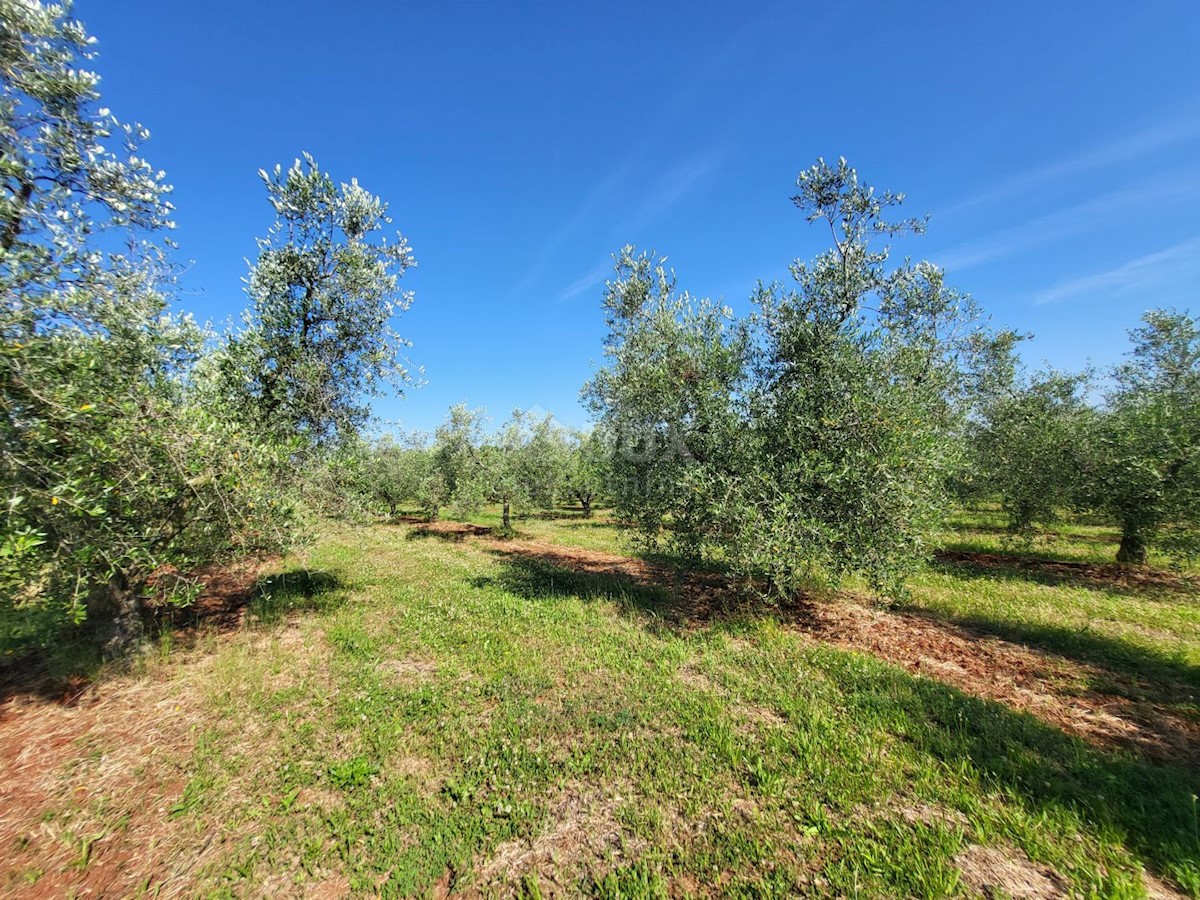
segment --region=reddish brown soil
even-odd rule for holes
[[[182,607],[152,601],[147,613],[149,631],[154,635],[169,631],[176,646],[189,646],[200,634],[225,633],[240,630],[245,623],[249,604],[255,595],[256,586],[261,575],[277,562],[273,557],[241,561],[226,567],[208,567],[192,574],[203,586],[194,603]],[[36,698],[66,705],[73,705],[86,695],[91,681],[83,675],[51,676],[45,669],[43,660],[35,653],[0,666],[0,705],[13,698]]]
[[[154,887],[167,869],[167,834],[166,806],[178,798],[184,782],[169,761],[187,759],[194,736],[178,705],[164,706],[161,685],[143,685],[132,681],[104,690],[91,689],[87,698],[70,707],[11,699],[5,703],[0,724],[0,893],[33,897],[78,896],[129,896],[148,881]],[[117,811],[111,817],[94,814],[98,805]]]
[[[996,573],[1015,572],[1055,581],[1068,581],[1112,587],[1139,589],[1163,589],[1173,591],[1191,591],[1200,594],[1200,579],[1169,571],[1142,566],[1131,566],[1114,563],[1100,564],[1054,560],[1046,560],[994,553],[952,550],[940,550],[934,555],[938,561]]]
[[[185,871],[195,866],[212,838],[188,834],[168,817],[169,806],[180,798],[187,776],[185,765],[203,722],[203,706],[185,678],[112,674],[92,683],[81,677],[51,680],[32,658],[23,667],[8,667],[0,701],[0,896],[58,897],[65,896],[125,897],[144,891],[164,897],[186,894]],[[152,609],[158,628],[169,628],[181,644],[193,643],[198,634],[225,633],[241,628],[257,579],[269,560],[199,573],[205,588],[192,607]]]
[[[920,675],[948,683],[961,690],[1030,713],[1041,720],[1098,745],[1136,748],[1146,756],[1162,761],[1200,765],[1200,721],[1174,704],[1136,701],[1123,694],[1097,692],[1085,686],[1098,681],[1114,684],[1121,679],[1097,667],[1023,645],[978,633],[919,613],[883,611],[847,601],[813,605],[810,620],[798,626],[813,638],[841,648],[868,653]],[[1187,686],[1175,684],[1169,693],[1186,698]]]
[[[178,638],[198,631],[216,631],[222,633],[239,630],[245,623],[248,604],[252,600],[260,577],[278,562],[277,558],[261,558],[241,561],[231,566],[205,568],[194,574],[203,587],[195,602],[183,607],[160,605],[152,609],[155,625],[172,628]]]

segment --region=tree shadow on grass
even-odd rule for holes
[[[851,649],[861,649],[917,672],[923,659],[961,674],[948,680],[984,696],[1011,701],[1009,686],[1025,682],[1051,705],[1035,706],[1047,720],[1073,730],[1082,727],[1066,711],[1081,707],[1113,727],[1087,723],[1082,732],[1098,742],[1137,749],[1146,754],[1200,770],[1200,669],[1183,660],[1101,634],[983,619],[953,619],[921,609],[873,612],[857,603],[823,602],[802,598],[783,606],[740,592],[730,576],[717,572],[698,572],[649,560],[539,545],[535,548],[519,545],[491,549],[504,563],[498,570],[472,579],[475,587],[496,586],[522,597],[540,599],[569,596],[618,602],[623,613],[638,616],[655,631],[677,633],[724,625],[740,628],[749,620],[767,618],[795,628],[817,639]],[[1057,656],[1070,667],[1060,673],[1052,658]],[[843,611],[861,609],[856,616]]]
[[[1200,892],[1200,843],[1197,839],[1195,794],[1200,794],[1200,771],[1186,759],[1152,758],[1120,747],[1096,746],[1004,704],[970,694],[934,678],[917,677],[896,666],[860,653],[830,652],[821,663],[846,693],[847,721],[880,726],[923,753],[944,761],[953,772],[966,763],[982,775],[986,787],[1008,792],[1033,811],[1058,811],[1076,815],[1092,834],[1114,835],[1153,870],[1195,892]],[[492,550],[503,562],[497,571],[471,579],[474,587],[497,587],[534,601],[566,596],[614,602],[653,632],[711,627],[761,614],[779,620],[808,621],[816,607],[802,602],[786,609],[731,597],[727,578],[723,592],[714,577],[670,569],[640,560],[626,560],[608,555],[575,555],[568,549],[535,553],[516,548]],[[1168,668],[1161,673],[1192,678],[1196,673]],[[1113,652],[1096,646],[1093,655],[1113,660]]]
[[[494,529],[489,526],[478,525],[454,521],[439,521],[434,523],[423,522],[410,529],[405,536],[405,540],[412,541],[427,539],[435,539],[456,543],[461,542],[470,537],[484,537],[493,535]]]
[[[584,520],[583,509],[577,505],[570,506],[560,506],[550,509],[545,509],[527,513],[524,517],[534,519],[551,521]]]
[[[320,570],[294,568],[281,572],[263,574],[253,571],[226,570],[217,573],[194,602],[180,607],[164,606],[155,608],[150,626],[151,635],[170,631],[176,641],[187,642],[204,633],[226,633],[239,630],[249,624],[275,624],[293,613],[327,611],[339,605],[346,599],[338,575]]]
[[[1002,581],[1022,581],[1054,587],[1072,586],[1142,597],[1151,600],[1173,600],[1200,596],[1200,579],[1171,571],[1146,567],[1127,567],[1115,563],[1103,564],[1057,560],[1040,555],[1022,555],[954,548],[947,548],[937,552],[930,566],[934,571],[960,578]]]
[[[852,716],[879,723],[918,750],[946,762],[952,770],[967,761],[983,775],[985,785],[1012,793],[1033,810],[1061,810],[1076,814],[1090,831],[1115,836],[1152,869],[1193,893],[1200,893],[1200,834],[1197,830],[1196,794],[1200,794],[1200,777],[1195,770],[1165,762],[1150,761],[1131,753],[1098,748],[999,703],[975,697],[933,679],[917,678],[872,660],[846,655],[826,661],[826,671],[836,675]]]
[[[663,555],[627,557],[566,547],[539,546],[535,549],[519,546],[490,548],[504,562],[498,572],[473,578],[475,587],[497,586],[528,599],[544,599],[570,595],[586,600],[617,601],[625,612],[641,616],[650,616],[657,628],[681,631],[758,614],[782,618],[804,617],[810,606],[804,601],[785,609],[739,589],[733,580],[717,566],[693,570],[680,565],[678,558]]]
[[[251,624],[273,625],[297,613],[327,611],[346,600],[339,577],[321,570],[295,569],[261,576],[257,565],[207,569],[201,576],[205,586],[193,602],[182,605],[149,603],[144,619],[146,648],[168,636],[175,647],[193,647],[202,635],[231,633]],[[41,634],[39,642],[22,650],[0,669],[0,704],[19,694],[65,705],[76,703],[107,665],[86,624],[81,626],[57,625],[55,630]]]
[[[761,615],[785,622],[813,625],[814,602],[803,597],[785,606],[746,595],[720,568],[697,571],[685,569],[660,556],[644,559],[574,552],[567,548],[530,550],[518,547],[493,550],[505,563],[499,574],[479,578],[531,599],[573,594],[585,599],[625,599],[631,608],[685,629],[724,619]],[[979,639],[995,638],[1036,648],[1064,658],[1093,666],[1113,677],[1113,683],[1095,686],[1107,690],[1119,685],[1121,695],[1134,699],[1193,706],[1200,695],[1200,669],[1178,655],[1160,653],[1098,632],[975,616],[958,618],[922,608],[909,607],[898,614],[941,623]]]
[[[614,601],[642,613],[668,619],[677,619],[678,608],[677,597],[669,587],[650,583],[643,583],[615,569],[607,571],[573,569],[532,555],[495,551],[503,556],[505,565],[496,573],[474,577],[470,582],[477,588],[498,587],[523,598],[536,600],[567,596],[575,596],[588,601],[597,600]]]
[[[295,569],[260,578],[254,587],[254,594],[247,607],[247,615],[262,624],[274,624],[300,612],[315,613],[328,612],[342,605],[346,599],[343,582],[336,574],[320,570]]]
[[[1110,678],[1092,686],[1099,691],[1118,694],[1132,700],[1174,705],[1200,716],[1200,667],[1189,662],[1181,651],[1172,653],[1166,648],[1159,652],[1095,631],[1073,627],[1007,620],[978,615],[954,616],[922,608],[913,608],[908,614],[949,624],[982,638],[994,638],[1035,648],[1065,659],[1094,667]]]

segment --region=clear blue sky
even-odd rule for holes
[[[225,320],[245,306],[240,280],[271,215],[255,171],[309,151],[338,179],[354,177],[387,200],[420,265],[404,279],[417,301],[398,323],[429,383],[401,400],[377,401],[377,414],[411,428],[433,428],[454,401],[487,406],[498,420],[515,406],[542,406],[572,425],[585,421],[577,391],[601,356],[600,294],[610,253],[627,241],[668,254],[683,287],[743,309],[756,279],[786,278],[786,264],[824,248],[789,201],[797,172],[819,156],[846,156],[870,184],[908,193],[907,210],[933,214],[929,234],[902,251],[942,264],[952,283],[976,296],[997,322],[1036,333],[1025,358],[1065,367],[1113,363],[1125,350],[1125,331],[1152,305],[1200,309],[1200,2],[833,3],[389,2],[79,0],[75,12],[98,38],[105,104],[154,132],[145,155],[174,182],[187,305],[202,319]]]

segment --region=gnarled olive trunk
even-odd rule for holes
[[[1147,550],[1146,544],[1143,536],[1135,527],[1127,525],[1122,528],[1122,534],[1116,559],[1118,563],[1129,565],[1141,565],[1146,562]]]
[[[141,585],[132,583],[124,573],[114,573],[89,605],[88,616],[95,638],[107,655],[115,657],[126,656],[137,647],[144,635],[143,607]]]
[[[581,497],[580,500],[582,507],[584,518],[590,518],[592,514],[591,505],[592,502],[590,497],[586,498]]]
[[[502,524],[505,531],[510,530],[510,523],[511,501],[506,499],[503,503]]]

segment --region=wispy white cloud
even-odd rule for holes
[[[652,182],[639,206],[613,229],[619,234],[628,235],[654,222],[683,200],[706,178],[718,168],[728,152],[725,147],[714,147],[702,153],[691,156],[659,174]],[[610,173],[591,188],[570,216],[561,223],[543,242],[525,275],[512,290],[513,294],[525,293],[534,285],[572,234],[590,218],[598,214],[615,189],[630,177],[631,164],[625,164]],[[590,272],[591,281],[568,296],[574,296],[603,279]],[[562,300],[588,276],[583,276],[558,294]],[[600,273],[607,271],[607,265]]]
[[[564,302],[580,295],[601,283],[612,269],[612,262],[597,265],[561,290],[557,296],[558,302]]]
[[[968,196],[937,212],[937,216],[946,216],[980,204],[1026,193],[1050,182],[1069,178],[1094,170],[1134,160],[1169,146],[1200,139],[1200,117],[1189,113],[1179,115],[1171,120],[1069,158],[1034,166],[981,192]]]
[[[728,151],[722,147],[714,147],[701,154],[693,155],[660,174],[645,196],[641,204],[630,217],[620,224],[618,230],[624,235],[638,230],[655,221],[684,199],[703,181],[719,167]]]
[[[653,147],[678,128],[677,123],[692,106],[705,101],[705,85],[718,73],[726,71],[739,52],[752,44],[758,34],[777,20],[779,12],[789,6],[789,0],[781,0],[777,4],[764,10],[756,17],[750,18],[708,57],[706,64],[695,66],[680,83],[673,97],[656,108],[655,126],[644,130],[630,148],[624,162],[591,188],[572,212],[546,239],[535,254],[528,270],[510,292],[515,295],[528,292],[544,274],[551,261],[581,225],[599,213],[612,194],[651,153]],[[661,175],[640,206],[617,230],[622,235],[651,223],[682,199],[699,181],[718,166],[729,150],[725,148],[694,156]],[[812,34],[829,29],[831,13],[823,19],[814,21]],[[748,104],[741,112],[747,116],[757,104]],[[731,129],[735,134],[742,129]]]
[[[1134,259],[1114,268],[1074,278],[1060,283],[1040,293],[1033,300],[1039,305],[1057,302],[1086,294],[1096,296],[1124,296],[1152,291],[1165,291],[1186,279],[1192,285],[1200,271],[1200,235],[1155,252]]]
[[[571,214],[556,227],[543,242],[534,255],[532,263],[526,273],[512,290],[512,294],[522,294],[529,290],[546,269],[553,258],[564,245],[572,234],[591,217],[595,215],[619,184],[626,178],[630,167],[627,163],[615,169],[594,184],[587,192]]]
[[[714,147],[703,153],[691,156],[659,174],[635,211],[614,229],[619,235],[632,237],[636,232],[656,221],[689,196],[706,179],[718,169],[727,152],[724,148]],[[605,263],[591,269],[573,281],[558,293],[557,299],[561,302],[574,298],[602,282],[611,268],[611,263]]]
[[[1091,199],[951,247],[932,256],[938,264],[950,272],[957,272],[1013,255],[1020,251],[1045,244],[1061,238],[1118,223],[1130,215],[1149,209],[1161,211],[1164,207],[1185,205],[1192,209],[1200,196],[1200,167],[1164,173]]]

